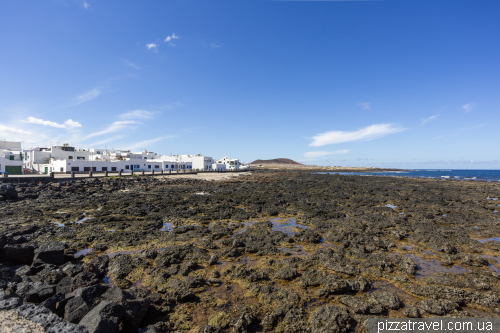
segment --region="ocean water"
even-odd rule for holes
[[[317,174],[330,174],[353,175],[376,176],[393,176],[402,177],[425,178],[447,179],[466,180],[484,181],[493,182],[500,181],[500,170],[465,170],[437,169],[435,170],[424,169],[420,170],[391,171],[379,172],[320,172]]]

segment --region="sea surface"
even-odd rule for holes
[[[392,176],[401,177],[424,178],[449,179],[484,181],[493,182],[500,181],[500,170],[462,170],[440,169],[423,169],[419,170],[392,171],[376,172],[318,172],[318,174],[329,174],[352,175],[375,176]]]

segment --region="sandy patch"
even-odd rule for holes
[[[198,179],[210,181],[214,181],[234,179],[239,177],[251,175],[251,172],[237,172],[233,173],[203,173],[191,174],[166,176],[160,177],[163,179],[176,179],[180,178],[187,179]]]
[[[15,311],[0,311],[0,332],[5,333],[44,333],[44,329],[40,324],[32,322],[25,318],[21,316]]]

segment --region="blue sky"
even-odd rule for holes
[[[498,142],[500,114],[500,1],[423,0],[351,1],[186,1],[7,0],[0,3],[0,139],[23,141],[23,147],[69,142],[75,146],[156,151],[163,154],[182,154],[201,153],[218,158],[225,155],[247,161],[282,157],[317,165],[372,166],[411,168],[500,169],[500,148]]]

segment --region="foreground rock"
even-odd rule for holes
[[[365,331],[365,319],[375,317],[500,317],[500,242],[494,240],[500,233],[499,208],[500,184],[491,183],[329,175],[290,171],[272,171],[227,181],[211,182],[187,179],[141,177],[124,179],[71,180],[55,183],[20,184],[7,191],[20,194],[6,197],[0,204],[0,308],[49,332],[175,332],[334,332]]]

